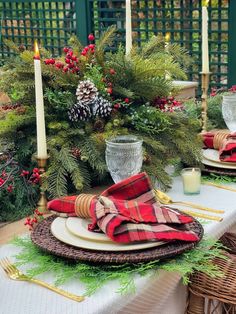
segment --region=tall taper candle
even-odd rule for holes
[[[43,158],[47,158],[46,132],[45,127],[44,103],[43,96],[42,77],[41,70],[41,66],[39,50],[37,42],[35,42],[34,66],[35,78],[35,91],[36,111],[36,115],[37,137],[37,158],[41,159]]]
[[[202,9],[202,72],[205,73],[209,73],[209,57],[208,38],[208,11],[207,6],[203,6]]]
[[[126,0],[126,55],[130,55],[129,54],[132,48],[132,24],[131,7],[131,2],[130,0]]]

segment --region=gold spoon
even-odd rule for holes
[[[224,211],[222,210],[217,210],[206,207],[189,202],[181,201],[173,201],[168,195],[161,191],[155,189],[154,191],[158,200],[161,201],[159,202],[166,205],[171,204],[184,204],[189,206],[193,208],[194,208],[211,212],[216,213],[224,213]]]

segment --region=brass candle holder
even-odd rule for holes
[[[202,102],[202,109],[201,113],[202,121],[202,129],[201,133],[205,133],[207,128],[207,111],[208,107],[207,103],[209,84],[210,72],[207,73],[201,72],[202,80],[202,94],[201,98]]]
[[[42,180],[41,176],[45,173],[45,169],[47,164],[48,156],[44,158],[38,158],[36,155],[36,158],[39,170],[40,178],[40,182],[39,180],[40,186],[40,197],[38,202],[37,205],[38,210],[43,213],[47,213],[47,200],[46,195],[42,187]]]

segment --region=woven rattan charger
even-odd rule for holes
[[[71,246],[64,243],[55,238],[50,231],[51,223],[57,216],[54,215],[47,218],[38,224],[31,234],[31,238],[33,243],[43,250],[57,256],[76,261],[94,262],[97,263],[101,262],[112,263],[132,263],[145,262],[154,260],[158,260],[175,256],[193,248],[197,243],[193,243],[180,241],[170,242],[163,246],[151,248],[139,251],[108,252],[106,251],[96,251],[88,250]],[[203,228],[198,221],[195,220],[187,226],[196,233],[200,239],[203,237]]]

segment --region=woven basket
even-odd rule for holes
[[[235,233],[227,232],[221,237],[221,239],[220,240],[225,247],[226,247],[228,252],[232,254],[235,254],[236,256],[236,235]]]
[[[221,277],[212,278],[205,274],[200,272],[196,272],[190,277],[191,282],[189,286],[189,302],[187,312],[189,314],[231,313],[236,313],[236,257],[225,252],[225,255],[229,258],[225,259],[220,258],[216,258],[211,262],[218,266],[219,270],[223,273],[223,276]],[[207,298],[210,301],[206,301]]]

